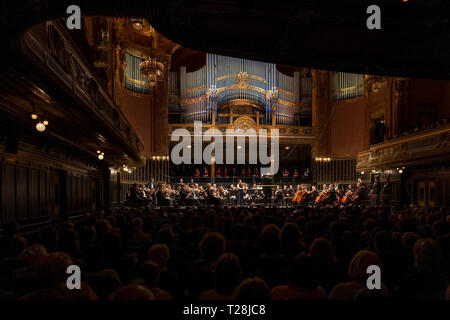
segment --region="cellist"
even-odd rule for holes
[[[343,198],[342,199],[341,203],[345,204],[349,202],[350,201],[353,194],[352,187],[352,185],[348,185],[348,189]]]
[[[317,203],[321,203],[325,201],[328,198],[329,194],[328,186],[325,184],[323,184],[323,188],[322,190],[316,198],[315,201]]]
[[[297,204],[301,204],[308,193],[305,186],[303,185],[300,186],[300,185],[299,184],[298,189],[292,201],[292,202]]]

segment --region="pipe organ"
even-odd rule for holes
[[[131,91],[144,94],[148,94],[150,90],[147,76],[143,75],[140,70],[140,64],[146,59],[130,52],[127,52],[126,55],[125,84],[125,88]]]
[[[285,75],[277,69],[275,64],[211,54],[207,54],[205,66],[198,70],[188,73],[185,66],[169,73],[169,113],[182,113],[182,123],[191,123],[196,120],[205,123],[211,123],[214,115],[216,123],[229,123],[230,116],[224,114],[232,106],[242,111],[241,105],[247,106],[246,111],[251,110],[251,114],[244,115],[256,117],[259,113],[259,123],[270,125],[272,121],[272,106],[267,97],[267,92],[275,87],[280,95],[276,107],[276,122],[280,125],[298,126],[296,117],[301,113],[311,114],[312,77],[305,72],[295,71],[293,76]],[[218,98],[215,105],[207,99],[207,90],[215,86],[217,88]]]
[[[364,75],[360,74],[347,73],[343,72],[336,72],[333,76],[333,100],[343,100],[352,99],[357,97],[362,96],[363,93]]]

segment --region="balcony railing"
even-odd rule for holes
[[[435,163],[448,160],[450,157],[450,124],[441,127],[416,133],[371,146],[369,150],[359,153],[357,161],[357,171],[364,171],[378,169],[386,169],[393,168],[397,166],[407,165],[424,165],[431,162]]]

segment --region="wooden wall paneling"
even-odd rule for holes
[[[14,164],[4,163],[2,167],[2,177],[3,179],[2,184],[3,194],[2,192],[3,206],[3,221],[8,221],[16,219],[16,187],[15,189],[16,181],[16,175],[15,171],[16,169]]]
[[[35,218],[39,217],[40,208],[39,193],[39,170],[36,168],[30,168],[29,173],[29,201],[28,216],[31,218]]]
[[[48,213],[51,217],[55,216],[55,205],[54,207],[55,201],[55,192],[54,183],[55,175],[53,170],[48,170],[48,181],[47,179],[48,187]]]
[[[48,170],[46,169],[41,169],[39,175],[40,175],[39,188],[39,194],[40,210],[39,215],[40,217],[49,215],[48,214]]]

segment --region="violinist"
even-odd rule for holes
[[[169,196],[168,195],[164,184],[159,184],[158,190],[156,193],[156,195],[157,205],[161,207],[168,206],[170,206]]]
[[[188,196],[190,195],[192,191],[191,190],[188,186],[183,184],[180,189],[178,194],[179,196],[179,201],[180,205],[185,205],[187,201]]]
[[[283,192],[281,188],[279,187],[281,186],[276,186],[275,192],[274,193],[275,199],[275,203],[277,204],[281,204],[283,200]]]
[[[216,196],[214,188],[208,182],[206,189],[206,193],[207,201],[208,205],[219,206],[221,203],[220,199]]]

